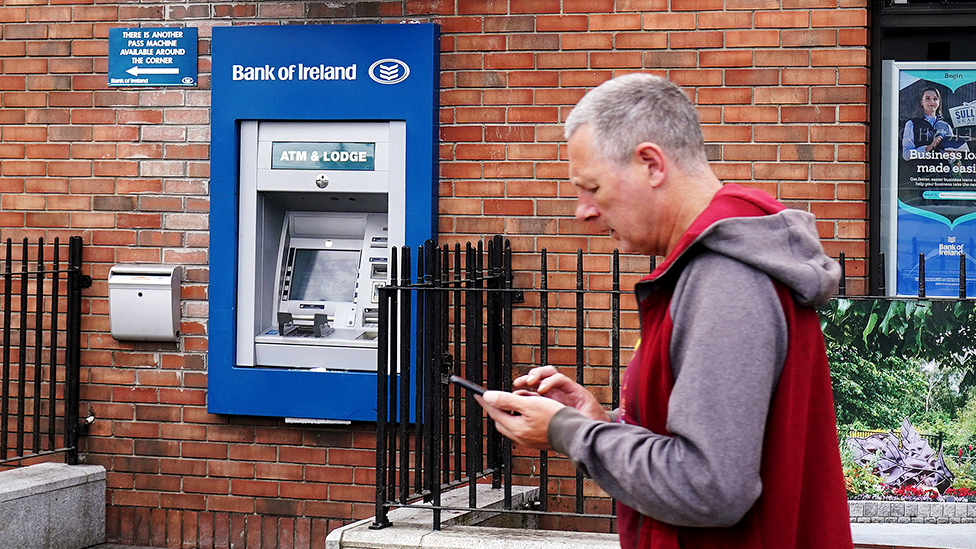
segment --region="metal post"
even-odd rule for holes
[[[925,278],[925,257],[924,253],[919,253],[918,284],[918,297],[922,298],[926,297]]]
[[[883,252],[878,255],[878,278],[879,282],[878,286],[879,294],[883,296],[886,294],[886,274],[885,255]]]
[[[66,461],[69,465],[76,465],[78,461],[79,415],[81,304],[81,291],[84,284],[81,268],[82,262],[82,239],[76,235],[69,238],[69,260],[67,306],[66,335],[65,414],[64,420],[65,432],[65,445],[68,450]]]
[[[59,304],[60,292],[59,288],[61,276],[60,265],[60,241],[57,236],[54,241],[52,286],[51,297],[50,347],[49,362],[49,384],[48,407],[48,447],[51,451],[56,448],[55,434],[56,414],[57,359],[59,344]]]
[[[42,373],[43,335],[44,290],[44,278],[43,248],[44,242],[42,237],[37,243],[37,271],[35,277],[36,284],[35,293],[34,353],[33,391],[32,398],[33,402],[32,425],[32,453],[37,453],[41,451],[41,417],[42,387],[43,377]],[[22,314],[26,314],[26,308]]]
[[[2,387],[0,387],[0,459],[6,458],[8,450],[8,430],[10,386],[10,354],[12,294],[12,242],[9,237],[6,241],[6,251],[4,267],[4,276],[3,343],[3,358]]]
[[[841,273],[838,290],[838,296],[846,296],[846,258],[844,252],[840,252],[839,257],[839,262]]]
[[[959,299],[966,299],[967,295],[967,287],[966,264],[966,256],[964,252],[960,254],[959,261]]]
[[[375,499],[374,520],[369,529],[378,529],[390,526],[386,510],[388,491],[386,483],[387,477],[387,420],[388,412],[387,408],[389,395],[388,386],[387,328],[388,314],[388,290],[381,287],[379,291],[379,307],[377,353],[377,402],[375,467]]]
[[[548,353],[549,349],[548,332],[548,314],[549,310],[547,249],[541,249],[540,281],[540,366],[548,365]],[[540,510],[546,512],[548,499],[548,452],[540,451]]]
[[[399,352],[400,400],[400,465],[399,469],[400,477],[400,503],[406,504],[410,490],[409,483],[409,456],[410,452],[407,429],[410,419],[411,362],[410,358],[411,342],[411,323],[412,293],[409,287],[411,282],[411,256],[409,247],[403,247],[401,252],[402,256],[400,278],[395,285],[401,287],[396,291],[399,298],[400,347]],[[395,255],[392,272],[395,280],[396,274]]]
[[[28,240],[25,236],[22,243],[22,258],[20,276],[20,311],[19,316],[20,320],[18,353],[17,406],[16,455],[24,456],[24,444],[26,373],[27,338],[28,300],[29,272],[28,259]],[[71,424],[66,424],[66,429],[71,428]]]
[[[584,323],[583,317],[584,313],[583,274],[583,259],[582,250],[578,248],[577,255],[577,277],[576,300],[576,380],[581,386],[584,382],[584,339],[583,335]],[[584,506],[584,494],[583,477],[581,473],[576,471],[576,513],[583,514]]]

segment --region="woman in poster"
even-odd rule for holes
[[[948,123],[943,119],[941,94],[937,88],[929,86],[922,90],[917,108],[911,119],[906,122],[902,138],[903,156],[904,160],[911,161],[922,159],[930,159],[930,152],[943,150],[942,141],[953,132]]]

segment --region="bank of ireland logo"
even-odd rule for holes
[[[409,66],[404,62],[400,60],[391,58],[386,58],[375,62],[369,68],[368,73],[371,79],[381,84],[389,85],[399,83],[403,81],[409,76],[410,72]]]

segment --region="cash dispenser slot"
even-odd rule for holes
[[[256,362],[263,366],[340,369],[344,370],[369,369],[374,363],[378,316],[378,310],[371,295],[362,293],[363,287],[373,293],[375,282],[386,283],[388,252],[386,248],[374,248],[371,243],[386,239],[386,213],[287,212],[284,219],[278,257],[277,303],[275,316],[255,339]],[[358,356],[364,351],[371,356]]]

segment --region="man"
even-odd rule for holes
[[[840,267],[822,252],[812,214],[786,208],[764,193],[734,185],[723,186],[708,166],[697,111],[680,89],[662,78],[636,73],[610,80],[585,95],[566,121],[570,178],[578,193],[577,218],[609,230],[624,250],[666,257],[661,266],[636,286],[641,323],[641,342],[624,376],[621,408],[608,414],[588,391],[548,365],[515,380],[516,394],[489,390],[481,401],[501,432],[517,443],[563,453],[618,501],[618,530],[623,548],[850,548],[852,544],[825,351],[814,304],[822,304],[836,291]]]

